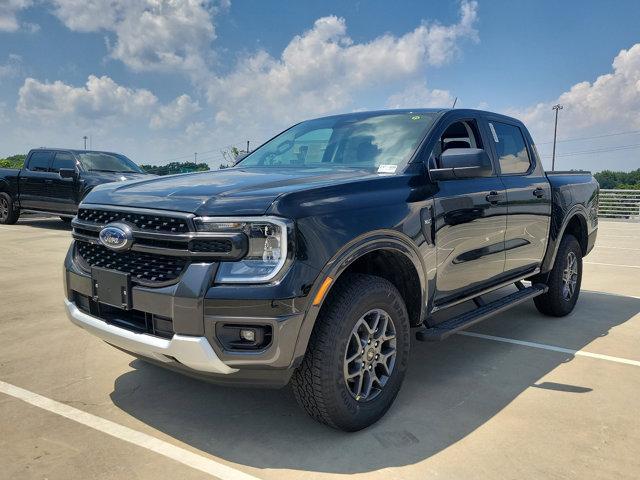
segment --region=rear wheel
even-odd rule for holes
[[[546,283],[548,287],[548,292],[534,298],[535,305],[541,313],[552,316],[561,317],[570,314],[577,301],[580,292],[582,272],[582,250],[576,238],[569,234],[564,236],[559,247],[553,269],[549,273]]]
[[[0,224],[14,224],[18,221],[20,212],[16,208],[14,204],[13,199],[8,193],[4,192],[0,192]]]
[[[409,318],[403,300],[395,286],[386,280],[375,276],[358,274],[342,279],[334,288],[317,321],[303,363],[292,376],[292,387],[298,403],[315,419],[332,427],[348,431],[356,431],[371,425],[384,415],[393,402],[401,386],[407,366],[410,342]]]

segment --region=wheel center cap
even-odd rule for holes
[[[369,361],[373,360],[374,356],[375,356],[375,352],[373,348],[370,348],[366,353],[366,357],[367,361]]]

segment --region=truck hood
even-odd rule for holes
[[[153,175],[141,173],[129,172],[106,172],[90,171],[85,174],[87,178],[94,182],[99,184],[103,183],[124,181],[157,177]]]
[[[211,172],[176,175],[119,183],[106,184],[97,188],[86,197],[83,203],[113,205],[143,208],[160,209],[193,213],[199,215],[263,215],[278,197],[284,194],[317,187],[378,176],[370,170],[314,168],[230,168]]]

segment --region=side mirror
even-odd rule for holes
[[[485,150],[474,148],[451,148],[442,153],[439,160],[440,168],[430,169],[429,172],[431,180],[443,180],[482,177],[490,176],[492,172],[491,162],[488,155]]]
[[[59,174],[61,178],[75,178],[76,176],[76,170],[74,169],[66,168],[62,168],[60,169],[59,170]]]

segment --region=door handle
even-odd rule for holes
[[[495,191],[492,191],[485,197],[488,202],[492,204],[497,204],[501,198],[501,194]]]
[[[53,180],[51,179],[46,179],[45,178],[44,183],[49,184],[53,183]]]
[[[539,187],[533,191],[533,195],[537,197],[537,198],[541,198],[544,197],[545,193],[544,189]]]

